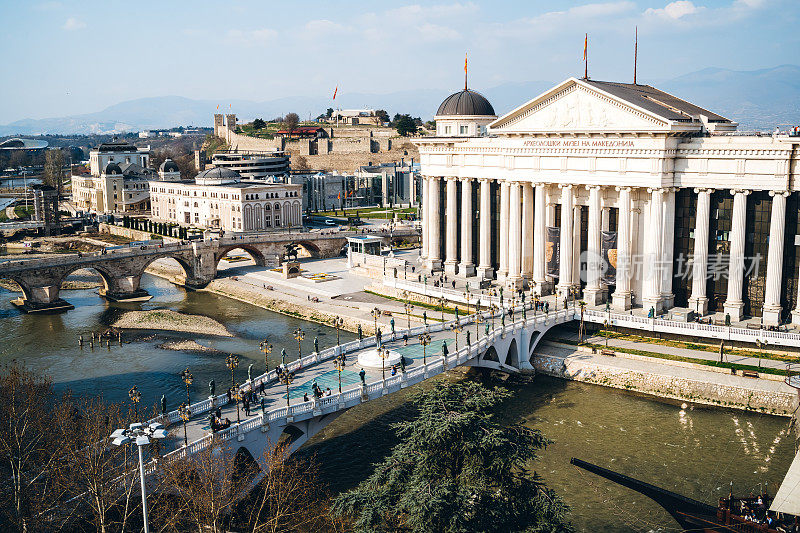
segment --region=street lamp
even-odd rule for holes
[[[138,410],[138,404],[141,399],[141,393],[135,384],[129,391],[129,399],[133,402],[135,409],[135,419],[137,420],[139,419]]]
[[[444,307],[445,299],[443,295],[442,295],[439,300],[440,307],[441,313],[441,320],[443,324],[444,322]]]
[[[377,318],[381,315],[381,311],[376,307],[370,312],[371,315],[374,319],[374,331],[377,339]]]
[[[227,368],[231,371],[231,377],[232,387],[235,385],[234,370],[238,367],[239,363],[239,358],[233,354],[229,354],[226,358],[226,364]]]
[[[301,342],[304,338],[304,331],[300,328],[299,327],[292,333],[294,334],[294,338],[298,341],[298,347],[299,359],[302,359],[302,355]]]
[[[270,343],[266,343],[266,341],[262,343],[262,347],[261,350],[263,351],[265,359],[265,372],[269,372],[268,356],[272,353],[273,349],[273,345]]]
[[[193,376],[190,372],[188,367],[180,373],[180,375],[186,386],[187,401],[186,406],[191,405],[189,393],[189,387],[193,382]]]
[[[294,373],[287,371],[285,371],[280,374],[279,378],[280,382],[286,386],[287,400],[287,409],[290,405],[289,386],[292,382],[294,378]]]
[[[151,439],[161,439],[166,438],[167,432],[160,423],[153,423],[145,426],[140,423],[133,423],[126,429],[118,429],[111,433],[112,445],[121,446],[130,443],[135,443],[138,448],[140,479],[143,514],[144,533],[149,533],[149,527],[146,494],[146,485],[144,464],[142,447],[151,443]]]
[[[426,346],[431,343],[431,337],[428,333],[424,333],[419,336],[419,341],[423,348],[423,364],[425,365],[427,364],[426,359]]]
[[[385,347],[381,347],[383,348],[378,348],[378,353],[381,358],[382,362],[382,368],[381,366],[382,374],[382,379],[385,383],[385,361],[389,356],[389,349]]]
[[[340,395],[342,393],[342,389],[341,374],[345,367],[345,357],[343,353],[335,359],[334,364],[335,369],[338,371],[339,391]]]
[[[184,438],[185,446],[188,446],[187,421],[188,422],[191,416],[191,412],[188,404],[181,404],[178,409],[179,416],[183,422],[184,434]]]
[[[458,332],[462,330],[462,326],[460,325],[458,321],[456,321],[451,325],[451,329],[454,331],[455,335],[455,350],[457,353],[458,349]]]
[[[338,316],[334,318],[334,325],[336,329],[337,335],[337,346],[340,346],[340,328],[343,324],[344,320],[340,317]]]
[[[476,315],[475,323],[476,327],[476,340],[480,339],[479,333],[480,335],[480,324],[484,322],[486,320],[479,311]]]
[[[232,392],[231,397],[235,401],[237,410],[237,423],[241,422],[240,416],[240,412],[239,403],[242,397],[240,391],[239,384],[234,383],[232,388]]]

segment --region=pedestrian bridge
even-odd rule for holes
[[[70,254],[61,256],[7,261],[0,263],[0,278],[13,279],[21,288],[23,297],[15,302],[25,312],[51,312],[72,309],[72,305],[61,298],[59,293],[62,283],[70,274],[79,269],[94,269],[102,279],[101,295],[115,301],[134,301],[149,298],[147,292],[140,288],[141,275],[151,263],[160,259],[173,259],[181,266],[184,275],[174,281],[189,288],[203,288],[216,277],[219,261],[230,252],[239,249],[250,255],[258,266],[264,266],[284,255],[286,245],[293,243],[304,249],[311,257],[325,258],[339,255],[347,242],[356,232],[297,232],[274,232],[188,242],[162,243],[112,249],[86,254]],[[387,242],[418,235],[413,229],[373,234]]]
[[[243,392],[265,384],[264,409],[254,407],[248,417],[240,408],[238,423],[236,406],[227,404],[227,396],[223,394],[195,403],[190,408],[193,417],[186,427],[189,444],[184,446],[184,431],[178,411],[173,411],[148,422],[160,422],[170,429],[170,439],[167,445],[176,448],[166,454],[164,458],[179,458],[196,453],[217,441],[228,442],[235,452],[259,461],[267,450],[279,443],[287,442],[291,454],[345,411],[360,404],[388,395],[458,366],[474,366],[510,372],[532,372],[531,359],[538,343],[546,331],[555,326],[574,319],[575,312],[572,308],[546,314],[534,314],[529,304],[524,311],[521,305],[514,310],[469,316],[443,323],[400,330],[393,334],[385,334],[383,344],[392,351],[401,353],[407,362],[405,370],[391,376],[391,369],[367,369],[363,384],[359,377],[358,355],[365,350],[375,350],[377,338],[371,337],[326,349],[287,364],[288,370],[296,376],[289,388],[289,401],[287,406],[287,390],[273,370],[255,378],[240,388]],[[211,434],[207,415],[218,406],[233,423],[228,429]],[[302,401],[303,392],[311,393],[311,385],[315,380],[322,389],[329,387],[334,393],[316,400]],[[334,361],[341,353],[346,357],[346,369],[342,372],[341,393]],[[430,335],[431,343],[427,347],[421,346],[418,337],[426,333]],[[157,467],[152,462],[148,468],[152,471]],[[447,354],[443,352],[443,343],[447,345]]]

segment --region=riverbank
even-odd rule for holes
[[[112,324],[112,327],[123,329],[137,329],[167,331],[173,331],[225,337],[234,337],[219,321],[200,315],[188,315],[167,309],[158,310],[138,311],[128,311]]]
[[[545,341],[537,349],[533,363],[537,372],[564,379],[631,391],[660,398],[749,411],[780,416],[792,416],[798,405],[797,392],[779,379],[746,377],[723,372],[694,363],[661,360],[630,354],[604,355],[564,344]]]

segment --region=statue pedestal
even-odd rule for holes
[[[358,359],[359,366],[373,369],[390,368],[394,365],[399,365],[403,355],[389,349],[388,356],[384,359],[382,358],[377,349],[374,350],[369,350],[359,354]]]

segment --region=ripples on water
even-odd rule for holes
[[[532,384],[508,385],[515,394],[499,414],[506,419],[540,429],[553,441],[536,465],[539,474],[571,504],[574,521],[581,531],[676,531],[676,523],[651,500],[569,465],[569,457],[577,457],[712,504],[727,492],[732,480],[736,494],[759,490],[759,483],[769,482],[774,493],[794,455],[786,419],[723,409],[687,409],[621,391],[538,376]],[[266,338],[275,346],[269,365],[279,362],[281,347],[296,358],[297,345],[290,333],[299,326],[305,330],[304,353],[311,353],[315,335],[322,349],[337,342],[334,329],[271,312],[209,293],[185,291],[160,278],[145,274],[141,284],[154,298],[143,304],[111,305],[91,290],[65,291],[62,296],[77,308],[60,315],[22,315],[8,301],[16,295],[0,288],[0,362],[18,358],[32,369],[52,375],[59,390],[69,388],[79,394],[102,394],[109,400],[126,401],[128,389],[135,383],[143,393],[143,405],[155,406],[162,394],[166,394],[170,408],[185,399],[185,388],[177,374],[188,365],[196,378],[190,390],[193,399],[208,396],[208,380],[216,379],[218,393],[230,384],[230,376],[223,359],[231,351],[242,357],[237,380],[244,381],[248,364],[255,363],[254,375],[262,371],[264,362],[257,343]],[[345,412],[303,450],[318,457],[325,479],[335,492],[351,488],[370,474],[372,464],[386,456],[396,441],[389,424],[415,415],[405,400],[414,387]],[[209,316],[226,325],[236,338],[205,338],[187,334],[124,334],[132,342],[110,348],[80,349],[76,339],[111,324],[123,310],[162,308]],[[220,351],[214,354],[193,354],[156,348],[165,341],[188,338]],[[352,333],[342,332],[342,343],[355,338]]]

